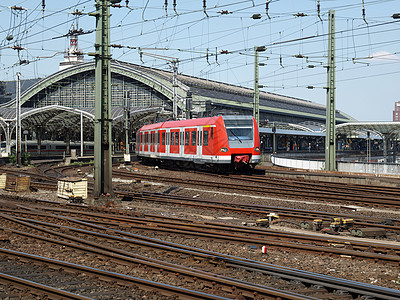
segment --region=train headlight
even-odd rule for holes
[[[219,150],[224,153],[228,152],[228,148],[224,147]]]
[[[260,148],[259,147],[255,147],[255,152],[259,152],[260,150]]]

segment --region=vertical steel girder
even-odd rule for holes
[[[330,9],[329,14],[329,28],[328,51],[328,62],[327,79],[328,83],[327,92],[326,119],[326,126],[325,149],[325,170],[332,171],[336,171],[336,132],[335,127],[336,123],[335,112],[335,11]]]
[[[254,89],[253,116],[255,119],[258,126],[259,124],[259,72],[258,53],[258,47],[254,47],[254,59],[255,57],[254,64],[255,64],[254,68]]]
[[[95,104],[94,139],[95,143],[94,150],[94,196],[99,197],[103,195],[108,195],[113,196],[112,182],[111,129],[112,124],[111,107],[111,72],[110,61],[111,57],[110,52],[110,0],[96,0],[96,13],[94,13],[96,20],[95,67]]]

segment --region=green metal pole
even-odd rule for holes
[[[96,23],[95,64],[95,109],[94,140],[95,144],[94,149],[94,196],[99,197],[103,195],[108,195],[113,196],[112,182],[111,129],[112,122],[111,113],[111,75],[110,60],[111,58],[109,45],[110,45],[110,0],[96,0],[96,12],[91,14],[96,17]]]
[[[124,126],[125,136],[125,154],[127,154],[127,156],[130,152],[129,146],[130,148],[129,141],[129,123],[130,113],[129,115],[130,107],[130,103],[129,98],[130,96],[129,91],[125,91],[124,96],[125,96],[124,106],[124,112],[125,122]]]
[[[258,126],[259,124],[259,72],[258,53],[258,47],[254,47],[254,91],[253,110],[253,116],[255,119]]]
[[[335,124],[336,126],[335,109],[335,11],[330,9],[329,14],[329,28],[328,51],[328,68],[327,72],[328,74],[327,79],[328,83],[327,92],[326,119],[326,126],[325,149],[325,170],[332,171],[336,171],[336,135]]]

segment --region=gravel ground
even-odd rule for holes
[[[152,236],[165,240],[214,251],[266,262],[348,279],[396,289],[400,289],[400,266],[393,266],[379,262],[373,262],[345,257],[331,257],[287,249],[268,249],[267,254],[261,253],[261,249],[244,244],[228,244],[215,241],[200,241],[196,238],[188,238],[176,237],[169,235],[158,234]],[[161,184],[150,184],[145,182],[137,183],[115,180],[113,184],[115,189],[127,189],[137,191],[165,192],[198,198],[217,199],[241,203],[250,203],[334,212],[353,213],[348,209],[334,203],[301,202],[297,200],[285,199],[280,199],[273,197],[254,195],[245,195],[237,193],[229,193],[218,191],[209,191],[193,187],[173,187]],[[139,212],[167,216],[199,220],[211,220],[220,222],[239,223],[246,220],[242,216],[231,213],[224,213],[220,211],[205,211],[201,209],[169,206],[159,204],[140,202],[127,202],[123,201],[120,205],[125,208]],[[134,163],[136,164],[127,167],[135,173],[168,176],[180,177],[183,183],[188,176],[192,178],[203,178],[211,175],[205,175],[159,169]],[[368,208],[360,208],[356,213],[371,216],[400,219],[400,211]],[[55,192],[43,191],[37,191],[34,196],[41,199],[65,202],[57,197]],[[90,167],[80,167],[81,171],[90,175],[92,171]],[[292,230],[288,227],[280,228],[274,227],[278,230]],[[76,175],[77,170],[72,170],[68,176]],[[0,193],[8,193],[4,191]]]

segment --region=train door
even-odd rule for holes
[[[159,153],[165,153],[166,149],[166,130],[159,130]]]
[[[166,146],[166,152],[167,156],[169,155],[170,151],[170,133],[167,129],[166,134],[166,138],[165,142]]]
[[[149,151],[149,134],[150,133],[146,132],[144,134],[144,152],[145,152]]]
[[[155,131],[151,131],[150,134],[150,152],[155,152]]]
[[[140,132],[139,139],[139,147],[138,149],[141,153],[143,150],[143,134],[144,133]]]
[[[203,135],[202,144],[202,154],[205,155],[211,155],[215,154],[213,152],[214,149],[213,144],[213,128],[209,125],[203,127],[203,132],[202,137]]]
[[[202,131],[199,127],[199,129],[197,129],[197,141],[196,145],[197,143],[196,150],[196,158],[201,158],[202,154],[202,142],[203,140]]]
[[[171,130],[170,137],[170,153],[173,154],[179,154],[179,130]]]
[[[196,153],[197,147],[197,130],[194,128],[188,128],[190,129],[185,129],[185,147],[184,154],[193,155],[197,154]]]

